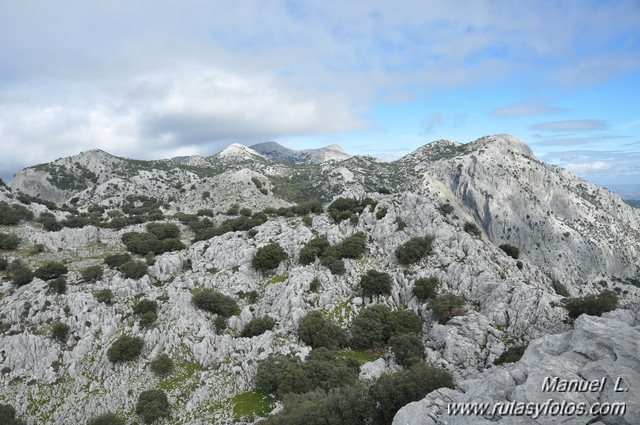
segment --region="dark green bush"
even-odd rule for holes
[[[174,363],[172,359],[166,354],[160,354],[150,363],[150,367],[153,372],[157,375],[162,377],[166,376],[172,372],[174,368]]]
[[[498,247],[502,250],[503,250],[506,254],[514,259],[518,259],[519,257],[519,250],[517,247],[507,244],[503,244]]]
[[[395,335],[389,339],[389,344],[398,364],[404,367],[409,367],[421,361],[424,354],[424,345],[422,339],[419,335],[412,333],[405,333],[407,334]]]
[[[140,261],[136,260],[131,260],[119,266],[118,269],[121,272],[125,278],[135,279],[139,279],[146,275],[148,270],[148,267],[145,262]]]
[[[192,301],[195,306],[206,311],[219,315],[226,318],[235,314],[238,310],[238,305],[234,299],[212,289],[204,289],[193,292]]]
[[[450,293],[446,294],[442,295],[435,298],[430,301],[430,306],[436,319],[442,324],[444,324],[449,321],[452,317],[465,314],[463,308],[465,302],[464,298]]]
[[[143,326],[149,325],[153,323],[157,320],[158,317],[156,312],[152,311],[147,311],[145,312],[140,314],[140,324]]]
[[[413,288],[413,294],[421,301],[425,301],[429,299],[432,299],[436,296],[439,283],[438,279],[435,277],[429,277],[427,278],[421,278],[416,281]]]
[[[253,319],[245,325],[241,333],[240,337],[251,337],[260,335],[269,330],[272,330],[275,325],[275,320],[270,317],[266,316],[265,317]]]
[[[341,275],[346,272],[346,268],[343,259],[339,258],[339,254],[336,247],[329,247],[323,254],[321,258],[321,264],[329,269],[332,274],[337,275]]]
[[[346,344],[346,336],[344,331],[338,326],[323,317],[319,311],[311,311],[301,318],[298,325],[298,335],[302,341],[314,348],[322,347],[330,349],[336,349]]]
[[[37,268],[34,274],[34,276],[39,278],[43,280],[50,280],[59,277],[68,272],[67,267],[63,264],[59,262],[49,262]]]
[[[510,347],[501,354],[494,362],[495,365],[499,365],[507,363],[514,363],[518,361],[523,355],[528,345],[520,345],[518,346],[514,346]]]
[[[307,215],[305,215],[302,219],[303,224],[307,226],[307,227],[311,227],[313,223],[313,220],[311,216]]]
[[[463,226],[464,231],[474,236],[479,236],[481,235],[481,231],[477,226],[475,223],[469,222],[465,222],[464,227]]]
[[[211,209],[208,208],[204,209],[200,209],[197,211],[197,215],[200,216],[214,217],[214,211]]]
[[[390,322],[390,331],[392,336],[410,333],[419,334],[422,332],[422,321],[414,311],[407,309],[403,310],[399,310],[391,313]]]
[[[93,418],[86,424],[88,425],[124,425],[127,423],[117,415],[113,413],[107,413],[100,415]]]
[[[280,263],[288,258],[288,255],[278,243],[271,243],[258,249],[252,261],[252,264],[255,269],[261,271],[268,271],[277,268]]]
[[[109,289],[102,289],[104,290],[99,290],[95,292],[93,294],[97,301],[103,303],[107,304],[111,304],[111,303],[113,299],[113,294],[111,290]]]
[[[327,390],[355,383],[358,379],[359,373],[359,365],[352,360],[344,359],[323,348],[313,349],[303,363],[299,358],[291,356],[270,356],[258,365],[255,381],[256,388],[280,397],[288,394],[302,394],[318,388]]]
[[[450,373],[443,369],[434,367],[428,367],[421,364],[415,364],[409,370],[391,374],[383,374],[370,388],[369,393],[372,402],[376,407],[373,423],[391,424],[395,415],[399,409],[409,403],[423,398],[432,391],[443,387],[454,388],[453,379]]]
[[[454,211],[454,209],[448,202],[440,205],[438,208],[441,214],[446,216]]]
[[[378,193],[382,194],[387,195],[391,194],[391,190],[385,187],[379,187],[377,190]]]
[[[391,311],[387,306],[381,305],[375,305],[365,309],[353,320],[351,329],[352,337],[352,345],[357,348],[364,349],[380,348],[385,346],[391,335],[391,329],[390,325],[391,319]]]
[[[416,237],[412,238],[404,244],[400,246],[396,249],[395,254],[400,264],[405,265],[413,264],[419,261],[427,255],[431,253],[433,240],[434,237],[428,236],[426,237]]]
[[[86,268],[81,271],[81,275],[84,281],[87,282],[94,283],[102,279],[103,275],[103,270],[102,266],[98,265],[94,265]]]
[[[18,204],[9,204],[2,201],[0,204],[0,225],[13,225],[17,224],[21,221],[29,221],[33,219],[33,214],[30,210],[23,206]]]
[[[11,272],[11,278],[13,282],[16,286],[21,286],[25,285],[29,283],[33,280],[33,274],[30,268],[26,267],[27,266],[23,266],[15,269]]]
[[[154,235],[157,239],[161,240],[173,238],[179,238],[180,234],[179,228],[176,224],[172,223],[161,223],[156,222],[152,223],[148,223],[146,226],[147,232]]]
[[[353,216],[361,213],[364,209],[365,205],[360,201],[356,199],[350,198],[338,198],[328,206],[328,212],[335,222],[340,222]]]
[[[53,323],[51,334],[52,338],[59,342],[60,344],[64,344],[67,340],[70,327],[66,324],[59,322]]]
[[[141,416],[145,424],[151,424],[168,413],[170,406],[166,395],[163,390],[148,390],[141,393],[136,404],[136,414]]]
[[[142,314],[150,311],[156,313],[158,306],[156,301],[147,299],[140,299],[133,307],[133,312],[136,314]]]
[[[25,422],[15,417],[16,412],[14,407],[8,404],[0,404],[0,424],[7,425],[25,425]]]
[[[7,268],[9,263],[7,259],[2,257],[0,257],[0,271],[5,271]]]
[[[132,232],[128,232],[122,235],[122,240],[129,251],[135,254],[145,255],[149,252],[156,253],[162,253],[163,251],[162,242],[154,235],[150,233]]]
[[[340,258],[358,259],[362,257],[366,249],[366,236],[363,232],[358,232],[346,238],[340,243],[337,246],[338,253]]]
[[[386,208],[379,208],[376,213],[376,219],[380,220],[386,216],[388,211],[388,209]]]
[[[239,209],[240,208],[238,204],[234,204],[227,210],[226,214],[229,215],[238,215]]]
[[[249,217],[252,215],[252,211],[248,208],[243,208],[239,210],[239,214],[242,216]]]
[[[141,338],[124,335],[116,340],[107,351],[107,358],[113,363],[131,361],[139,357],[142,351],[144,345],[144,341]]]
[[[0,233],[0,250],[15,250],[19,245],[21,241],[19,237],[14,234]]]
[[[380,295],[389,294],[391,289],[391,277],[388,273],[380,272],[374,270],[370,270],[360,279],[360,286],[363,296],[370,297]]]
[[[48,282],[48,286],[50,290],[58,294],[64,294],[66,293],[67,285],[66,279],[63,277],[59,277],[57,278],[52,280]]]
[[[320,258],[324,252],[329,246],[329,243],[326,237],[322,236],[313,239],[306,244],[301,250],[299,255],[299,259],[301,264],[306,265],[310,264],[315,261],[316,258]]]
[[[46,231],[59,231],[64,227],[57,220],[53,214],[46,212],[42,212],[39,216],[37,221],[41,223]]]
[[[618,298],[615,292],[608,290],[603,290],[599,295],[590,294],[582,297],[570,298],[566,300],[565,308],[566,308],[569,316],[573,319],[578,318],[581,314],[585,314],[593,316],[600,316],[604,313],[617,309]]]
[[[117,268],[123,264],[132,260],[131,256],[127,253],[120,253],[111,255],[105,257],[104,262],[106,264],[111,268]]]

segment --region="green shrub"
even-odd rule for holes
[[[563,297],[567,297],[571,296],[565,285],[554,279],[552,282],[553,288],[556,294],[561,296]]]
[[[402,218],[398,217],[396,219],[397,230],[400,231],[404,230],[407,226],[405,221]]]
[[[520,345],[518,346],[514,346],[510,347],[501,354],[494,362],[495,365],[499,365],[507,363],[514,363],[518,361],[523,355],[528,345]]]
[[[37,221],[41,223],[46,231],[59,231],[64,227],[57,220],[53,214],[46,212],[42,212],[39,216]]]
[[[405,334],[409,333],[418,334],[422,333],[422,321],[414,311],[407,309],[403,310],[399,310],[391,313],[389,326],[390,328],[391,336]]]
[[[319,348],[311,351],[304,363],[299,358],[291,356],[271,356],[259,363],[256,374],[255,383],[257,389],[281,397],[287,394],[302,394],[318,388],[327,390],[355,383],[358,379],[359,373],[359,365],[355,361],[339,357],[324,348]]]
[[[433,240],[434,237],[428,236],[426,237],[416,237],[412,238],[404,244],[400,246],[396,249],[395,254],[400,264],[405,265],[413,264],[419,261],[427,255],[431,253]]]
[[[263,184],[261,180],[258,178],[254,176],[250,178],[252,179],[251,180],[254,184],[257,189],[261,189],[263,188]]]
[[[337,246],[338,253],[340,258],[358,259],[362,257],[366,249],[366,236],[363,232],[358,232],[346,238],[340,243]]]
[[[22,266],[15,269],[11,272],[11,278],[13,282],[16,286],[22,286],[27,284],[32,281],[34,276],[30,268]]]
[[[204,209],[200,209],[197,211],[197,215],[200,216],[214,217],[214,211],[211,209],[208,208]]]
[[[360,201],[352,198],[337,198],[334,202],[330,204],[328,208],[328,212],[335,222],[340,222],[346,219],[350,218],[354,215],[360,214],[364,209],[365,205]]]
[[[133,312],[136,314],[142,314],[150,311],[156,313],[158,306],[156,301],[147,299],[140,299],[133,307]]]
[[[391,190],[385,187],[379,187],[377,190],[378,193],[382,194],[387,195],[391,194]]]
[[[141,393],[136,404],[136,414],[141,416],[145,424],[151,424],[168,413],[170,406],[166,394],[161,390],[148,390]]]
[[[239,209],[240,208],[238,204],[234,204],[227,210],[226,214],[229,215],[238,215]]]
[[[66,324],[59,322],[53,323],[51,334],[52,338],[59,342],[59,343],[64,345],[67,340],[70,327]]]
[[[90,420],[86,425],[124,425],[127,423],[117,415],[109,412],[95,417]]]
[[[413,294],[421,301],[425,301],[429,299],[432,299],[436,296],[439,283],[438,279],[435,277],[430,277],[426,278],[421,278],[417,280],[414,284],[413,290]]]
[[[253,319],[245,325],[241,333],[241,337],[251,337],[260,335],[269,330],[272,330],[275,325],[275,320],[270,317],[266,316],[265,317]]]
[[[107,358],[113,363],[132,361],[140,356],[144,345],[144,341],[141,338],[124,335],[116,340],[107,351]]]
[[[146,226],[147,232],[153,235],[158,239],[161,240],[173,238],[179,238],[180,234],[179,228],[176,224],[172,223],[159,223],[156,222],[152,223],[148,223]]]
[[[308,227],[311,227],[313,223],[313,220],[311,216],[307,215],[305,215],[302,219],[303,224]]]
[[[346,336],[344,331],[338,326],[323,317],[319,311],[311,311],[301,318],[298,325],[298,335],[302,341],[314,348],[322,347],[330,349],[336,349],[344,345],[346,341]]]
[[[132,232],[128,232],[122,235],[122,240],[129,251],[135,254],[145,255],[149,252],[156,253],[162,253],[163,251],[162,242],[154,235],[150,233]]]
[[[105,257],[104,262],[106,264],[111,268],[117,268],[123,264],[132,260],[131,256],[127,253],[120,253],[111,255]]]
[[[406,333],[408,334],[394,335],[389,340],[389,344],[398,364],[404,367],[409,367],[421,361],[424,354],[424,346],[421,336],[411,333]]]
[[[288,258],[288,255],[278,243],[271,243],[258,249],[252,261],[252,264],[255,269],[261,271],[266,271],[276,269],[280,263]]]
[[[353,320],[351,329],[352,337],[352,345],[357,348],[362,349],[374,349],[384,347],[391,335],[391,311],[387,306],[381,305],[375,305],[365,309]]]
[[[502,250],[503,250],[506,254],[514,259],[518,259],[519,257],[519,250],[517,247],[507,244],[503,244],[498,247]]]
[[[195,306],[211,313],[217,314],[223,317],[227,318],[235,314],[238,310],[238,305],[234,299],[212,289],[202,289],[193,293],[192,297],[192,301]]]
[[[379,208],[376,213],[376,219],[380,220],[384,218],[387,214],[388,210],[387,208]]]
[[[391,290],[391,277],[388,273],[380,272],[374,270],[370,270],[360,279],[360,286],[363,296],[370,297],[378,295],[389,294]]]
[[[8,404],[0,404],[0,424],[7,425],[25,425],[25,422],[15,417],[16,412],[14,407]]]
[[[49,280],[54,279],[68,272],[67,267],[63,264],[59,262],[49,262],[36,269],[34,276],[39,278],[43,280]]]
[[[464,226],[463,227],[464,231],[474,236],[479,236],[481,235],[481,231],[477,226],[475,223],[469,222],[465,222]]]
[[[102,266],[98,265],[94,265],[86,268],[81,271],[81,276],[85,282],[94,283],[102,279],[103,277],[103,270]]]
[[[313,239],[306,244],[301,250],[299,256],[299,260],[301,264],[306,265],[313,263],[316,259],[321,257],[325,250],[329,247],[329,243],[326,237],[322,236]]]
[[[446,216],[454,211],[454,209],[448,202],[440,205],[438,208],[441,214]]]
[[[320,282],[318,278],[316,277],[310,282],[309,286],[309,290],[312,292],[318,292],[318,291],[320,287]]]
[[[7,268],[9,263],[7,259],[2,257],[0,257],[0,271],[5,271]]]
[[[19,237],[14,234],[0,233],[0,250],[15,250],[19,245],[21,241]]]
[[[239,214],[242,216],[249,217],[252,215],[252,211],[248,208],[243,208],[239,210]]]
[[[443,387],[454,388],[453,380],[451,374],[444,369],[433,367],[428,367],[421,364],[415,364],[409,370],[391,374],[384,374],[370,387],[369,394],[372,402],[376,407],[373,423],[380,423],[391,424],[395,415],[399,409],[409,403],[422,399],[432,391]]]
[[[147,274],[148,268],[145,262],[136,260],[131,260],[119,266],[118,269],[123,275],[125,278],[136,279],[136,280],[141,278]]]
[[[23,206],[18,204],[9,204],[5,202],[0,202],[0,225],[13,225],[17,224],[21,221],[29,221],[33,219],[33,214],[30,210]]]
[[[330,247],[326,249],[321,258],[321,264],[329,269],[332,274],[337,275],[341,275],[346,272],[346,268],[343,259],[339,258],[339,254],[336,247]]]
[[[143,326],[149,325],[153,323],[157,320],[158,316],[156,312],[152,311],[147,311],[145,312],[140,314],[140,324]]]
[[[174,367],[174,363],[172,359],[166,354],[160,354],[150,363],[150,367],[153,372],[157,375],[163,377],[169,374],[173,371]]]
[[[570,298],[566,300],[565,309],[566,307],[569,317],[575,319],[582,314],[585,314],[593,316],[600,316],[604,313],[617,309],[618,298],[614,291],[604,290],[599,295],[590,294],[582,297]]]
[[[111,303],[113,299],[113,294],[111,290],[109,289],[102,289],[104,290],[99,290],[95,292],[93,294],[97,301],[103,303],[107,304],[111,304]]]
[[[442,324],[444,324],[449,321],[452,317],[465,314],[462,308],[464,306],[465,302],[464,298],[450,293],[446,294],[442,295],[435,298],[430,301],[430,306],[436,319]]]
[[[63,277],[59,277],[57,278],[52,280],[48,282],[48,286],[50,290],[58,294],[64,294],[66,293],[67,285],[66,279]]]

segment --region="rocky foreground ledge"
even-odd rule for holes
[[[422,400],[408,404],[396,414],[392,425],[401,425],[472,424],[565,424],[569,425],[598,424],[640,424],[640,313],[620,309],[598,317],[583,315],[576,320],[574,329],[565,333],[545,336],[531,342],[520,361],[510,365],[491,368],[475,379],[458,382],[458,390],[444,388],[431,393]],[[598,403],[626,403],[625,415],[555,415],[550,414],[530,415],[487,414],[455,415],[447,411],[456,403],[486,403],[492,410],[497,403],[508,405],[512,402],[547,404],[549,399],[560,405],[584,403],[588,409]],[[604,385],[593,384],[594,391],[563,391],[563,380],[571,382],[604,381]],[[558,377],[557,385],[549,385],[544,392],[545,377],[551,384],[554,377]]]

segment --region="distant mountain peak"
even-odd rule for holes
[[[254,150],[276,161],[287,163],[320,163],[328,161],[336,160],[340,161],[352,157],[341,146],[334,144],[322,148],[314,149],[308,149],[298,150],[287,148],[274,141],[270,141],[253,145],[250,147]]]
[[[253,149],[238,143],[235,143],[228,146],[223,150],[216,155],[220,159],[252,159],[258,157],[262,157],[262,155],[258,152]]]

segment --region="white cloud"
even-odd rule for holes
[[[495,117],[521,117],[553,114],[567,111],[568,109],[552,106],[548,99],[532,99],[511,104],[494,110],[491,114]]]
[[[611,169],[611,165],[607,163],[600,161],[594,161],[596,162],[584,163],[570,163],[564,164],[564,167],[570,171],[579,174],[585,174],[590,172],[599,171],[603,171]]]

